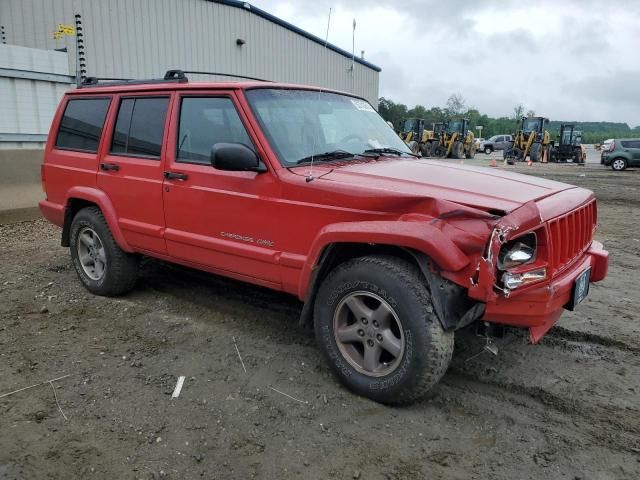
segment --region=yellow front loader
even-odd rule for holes
[[[473,133],[469,128],[469,121],[466,119],[457,119],[446,123],[441,139],[437,148],[432,149],[434,156],[459,159],[465,158],[470,159],[474,158],[476,151],[475,138]]]
[[[521,123],[521,127],[513,136],[514,139],[512,145],[504,150],[504,157],[509,164],[513,164],[517,161],[525,161],[529,157],[532,162],[538,162],[544,160],[548,161],[550,155],[551,141],[551,137],[545,126],[549,123],[549,119],[544,117],[523,117]]]

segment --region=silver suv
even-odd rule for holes
[[[512,135],[494,135],[487,140],[483,142],[480,147],[480,150],[484,152],[485,154],[489,154],[495,151],[503,150],[511,145],[513,141]]]

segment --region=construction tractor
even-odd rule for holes
[[[581,142],[581,131],[577,130],[575,124],[561,124],[558,143],[552,146],[550,150],[550,161],[564,163],[571,161],[575,163],[584,165],[586,157],[586,152]]]
[[[426,130],[424,127],[424,119],[414,118],[410,118],[405,120],[399,136],[408,146],[414,154],[420,154],[423,156],[428,157],[432,155],[431,148],[432,143],[434,140],[434,130]]]
[[[471,159],[475,157],[476,149],[474,134],[469,128],[469,123],[468,119],[455,119],[444,124],[444,128],[438,144],[435,148],[432,148],[432,155],[440,157],[460,159],[464,158]]]
[[[433,124],[432,132],[425,148],[428,154],[423,156],[438,157],[443,157],[446,150],[445,146],[444,146],[446,134],[447,124],[446,122],[438,122]]]
[[[503,151],[504,158],[510,165],[517,161],[525,161],[528,155],[533,162],[543,161],[544,157],[549,158],[550,149],[552,145],[549,132],[544,127],[549,123],[549,119],[544,117],[523,117],[521,123],[520,129],[513,136],[513,143]]]

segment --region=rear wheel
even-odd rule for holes
[[[615,158],[611,163],[611,168],[616,171],[621,171],[627,168],[627,163],[625,159],[621,158]]]
[[[425,142],[421,147],[421,152],[423,157],[431,157],[432,155],[431,142]]]
[[[338,378],[352,391],[378,402],[390,404],[408,403],[422,396],[440,380],[449,365],[453,349],[453,332],[445,332],[434,313],[430,295],[417,268],[404,260],[387,256],[368,256],[351,260],[337,267],[321,285],[315,305],[314,320],[316,337],[322,351]]]
[[[462,142],[460,141],[455,141],[452,147],[451,152],[451,156],[456,159],[462,159],[464,155],[464,146]]]
[[[444,154],[444,150],[443,148],[439,143],[433,142],[431,148],[432,156],[435,157],[442,157]]]
[[[77,213],[72,222],[70,232],[70,251],[74,267],[78,276],[86,288],[94,294],[105,296],[114,296],[126,293],[132,289],[136,284],[139,259],[136,255],[130,254],[120,249],[113,238],[106,221],[100,209],[96,207],[89,207],[81,210]]]
[[[534,143],[531,147],[529,155],[532,162],[540,162],[542,158],[543,149],[541,144],[539,143]]]

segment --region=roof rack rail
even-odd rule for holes
[[[265,82],[270,82],[272,81],[254,77],[218,72],[196,71],[175,69],[171,69],[166,71],[165,75],[161,78],[151,79],[141,79],[137,80],[133,79],[108,78],[90,77],[86,77],[82,82],[78,88],[87,88],[103,86],[138,85],[146,84],[167,83],[184,83],[190,81],[185,74],[215,75],[240,78],[250,80]]]
[[[137,85],[163,83],[184,83],[189,81],[182,71],[178,70],[170,70],[165,73],[164,78],[148,79],[128,79],[110,78],[88,77],[84,79],[78,88],[86,88],[106,86]]]
[[[250,80],[265,82],[273,82],[272,80],[268,80],[256,77],[247,76],[236,74],[225,73],[219,72],[199,71],[183,70],[169,70],[165,76],[165,79],[170,73],[179,75],[182,74],[186,78],[186,74],[214,75],[232,77],[240,78]]]

